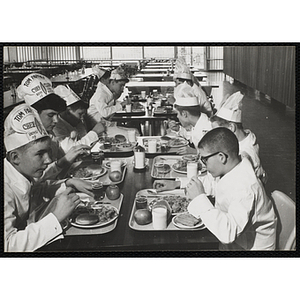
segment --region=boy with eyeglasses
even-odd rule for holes
[[[200,141],[198,146],[201,161],[206,165],[207,170],[213,178],[217,178],[214,185],[215,197],[215,204],[213,205],[207,196],[207,192],[202,182],[197,177],[193,177],[187,185],[186,190],[188,198],[192,199],[188,207],[188,212],[197,218],[201,218],[206,227],[220,240],[220,250],[275,250],[277,220],[272,203],[267,196],[261,181],[257,178],[250,162],[246,157],[241,159],[239,155],[239,145],[236,136],[227,128],[220,127],[211,130]]]

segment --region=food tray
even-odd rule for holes
[[[103,143],[98,141],[98,143],[97,141],[93,147],[92,146],[91,152],[98,152],[103,151],[103,152],[106,157],[108,156],[112,156],[117,157],[115,156],[133,155],[133,151],[135,144],[131,144],[131,146],[129,147],[124,148],[121,144],[117,145],[113,145],[111,148],[107,149],[104,148],[104,144]],[[126,145],[128,144],[127,142]]]
[[[134,213],[136,212],[135,201],[134,201],[129,221],[129,227],[134,230],[141,231],[158,231],[154,229],[153,230],[153,226],[152,223],[145,225],[138,225],[134,219]],[[169,219],[167,228],[163,230],[158,230],[161,231],[176,231],[180,230],[180,231],[184,230],[189,231],[201,230],[205,228],[206,227],[202,226],[197,228],[180,228],[176,227],[172,221],[172,220],[175,215],[176,214],[172,214],[172,217]],[[148,193],[148,190],[140,190],[136,195],[136,197],[142,195],[146,195],[148,204],[152,201],[157,198],[155,195],[151,194]],[[177,189],[179,190],[175,190],[164,192],[159,193],[158,196],[169,195],[177,195],[184,196],[184,194],[183,190]]]
[[[118,184],[120,184],[124,180],[127,169],[127,168],[126,164],[125,166],[121,168],[122,172],[122,176],[121,180],[116,182],[112,182],[109,178],[110,170],[104,167],[104,164],[102,164],[102,166],[107,172],[96,180],[97,181],[99,181],[103,183],[103,185]],[[89,160],[85,160],[87,161],[76,162],[72,165],[68,172],[68,176],[69,176],[75,171],[79,168],[88,166],[91,164],[93,164],[93,161]],[[92,180],[87,180],[90,182],[95,182]],[[106,161],[105,159],[104,161]]]
[[[67,227],[65,230],[65,236],[80,235],[86,235],[103,234],[107,233],[111,231],[116,227],[118,221],[118,217],[117,219],[107,225],[100,227],[90,229],[88,228],[80,228],[72,226],[68,221],[68,223]],[[106,203],[111,205],[115,207],[120,211],[123,200],[123,194],[120,194],[120,197],[116,200],[111,201],[105,196],[103,200],[102,200],[106,205]],[[93,200],[93,198],[87,195],[84,196],[87,198],[91,198],[89,199]]]
[[[179,177],[187,177],[187,176],[186,172],[176,172],[172,167],[178,160],[182,159],[183,156],[177,155],[158,155],[160,156],[156,156],[153,160],[151,172],[151,177],[155,179],[175,179]],[[171,169],[169,173],[165,174],[158,174],[157,169],[156,171],[155,164],[157,163],[164,163],[169,165]],[[197,175],[199,176],[203,175],[207,172],[205,171],[202,172]]]
[[[155,156],[159,154],[176,154],[179,148],[169,147],[162,148],[161,145],[165,145],[169,144],[167,140],[163,140],[161,138],[163,137],[159,136],[143,136],[138,138],[142,139],[141,140],[141,144],[145,149],[145,154],[150,157],[151,156]],[[157,152],[155,153],[149,153],[148,150],[148,140],[153,140],[153,139],[157,140]],[[170,138],[172,138],[171,136]]]
[[[115,112],[115,116],[141,116],[145,115],[145,110],[140,108],[134,109],[133,107],[131,111],[132,112],[122,111]]]

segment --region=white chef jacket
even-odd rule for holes
[[[116,112],[122,110],[122,106],[121,104],[116,102],[116,105],[114,99],[113,94],[108,88],[106,85],[101,82],[99,82],[96,90],[90,101],[89,107],[87,111],[88,115],[94,119],[94,121],[98,122],[102,120],[103,118],[106,119],[106,125],[109,126],[115,126],[116,124],[115,122],[111,122],[107,119]]]
[[[98,140],[98,134],[94,131],[92,131],[92,130],[87,133],[86,129],[83,123],[80,121],[76,127],[73,126],[69,123],[59,116],[58,121],[53,130],[54,133],[57,139],[60,143],[60,147],[62,148],[65,153],[69,151],[71,147],[82,144],[90,146],[90,144]],[[72,139],[71,140],[70,135],[73,131],[77,131],[77,139]]]
[[[220,248],[226,250],[274,250],[275,248],[277,219],[272,204],[265,191],[260,180],[257,179],[250,161],[245,157],[239,164],[221,178],[216,185],[215,198],[215,205],[214,207],[205,194],[202,194],[193,199],[188,206],[188,211],[196,217],[201,218],[206,226],[222,243]]]
[[[194,83],[192,87],[193,90],[199,101],[199,104],[201,108],[201,112],[202,111],[206,113],[207,112],[212,112],[212,108],[210,102],[208,101],[206,93],[205,93],[201,87],[201,86],[202,85],[198,86]]]
[[[40,220],[38,220],[38,208],[45,205],[51,198],[65,190],[65,185],[62,181],[52,185],[48,182],[34,185],[14,168],[5,158],[4,160],[4,247],[4,251],[9,252],[16,252],[33,251],[41,247],[55,238],[62,234],[62,229],[60,224],[54,214],[50,213]]]
[[[196,149],[198,149],[198,144],[199,142],[205,134],[207,132],[211,130],[212,128],[212,126],[207,115],[203,113],[202,112],[197,122],[193,128],[192,126],[191,140],[193,143]]]
[[[263,168],[262,167],[259,156],[259,146],[257,143],[256,137],[254,133],[247,129],[243,131],[247,132],[247,137],[243,140],[239,142],[239,150],[241,157],[247,157],[252,164],[256,175],[259,179],[263,176],[265,176],[265,172]]]

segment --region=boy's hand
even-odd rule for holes
[[[186,146],[178,148],[176,154],[180,155],[189,154],[197,154],[197,150],[193,148],[188,146]]]
[[[99,122],[93,127],[92,131],[96,132],[99,135],[104,132],[106,132],[106,128],[107,130],[105,123],[100,121],[101,122]]]
[[[74,193],[72,188],[70,187],[63,192],[52,200],[56,202],[54,208],[52,212],[56,217],[59,222],[61,222],[65,220],[73,211],[80,202],[80,200],[79,196]]]
[[[92,191],[92,185],[91,183],[81,179],[77,178],[71,178],[66,181],[66,185],[67,187],[71,187],[75,188],[75,190],[82,192],[93,197],[94,195],[94,193]]]
[[[205,191],[202,182],[195,176],[196,177],[192,177],[186,188],[186,193],[188,197],[188,198],[193,199],[201,194],[205,194]]]
[[[153,184],[153,188],[155,189],[159,192],[168,190],[172,190],[178,188],[180,188],[180,183],[179,181],[165,180],[155,180]]]
[[[74,146],[66,153],[65,158],[67,162],[71,164],[72,163],[74,162],[76,158],[80,155],[87,154],[90,149],[90,147],[86,145],[78,145]]]

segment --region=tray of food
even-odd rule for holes
[[[173,106],[160,106],[156,108],[155,108],[153,113],[155,114],[153,115],[161,115],[168,114],[172,114],[176,115],[177,113],[174,109],[173,111]]]
[[[88,181],[92,183],[95,182],[101,182],[105,185],[116,184],[120,184],[124,180],[127,169],[127,163],[125,159],[121,160],[121,172],[117,173],[115,171],[111,173],[110,164],[112,160],[108,159],[104,159],[102,165],[98,164],[94,164],[92,160],[88,160],[76,162],[71,166],[68,172],[67,176],[76,178],[80,178]]]
[[[111,200],[107,197],[106,193],[104,197],[101,201],[97,201],[92,197],[83,193],[77,193],[82,201],[77,207],[68,219],[66,223],[65,230],[65,236],[66,235],[103,234],[112,231],[116,227],[123,199],[123,194],[119,194],[119,197],[115,200]]]
[[[167,136],[145,136],[139,137],[141,141],[141,145],[145,148],[146,154],[147,155],[151,155],[164,154],[176,154],[178,150],[179,146],[179,141],[176,145],[176,140],[178,139],[173,137],[165,135]],[[156,141],[156,152],[153,152],[153,150],[149,151],[149,141]],[[188,141],[184,139],[183,138],[184,142],[182,141],[181,145],[185,146],[188,145]],[[174,145],[176,146],[171,146]]]
[[[132,229],[140,231],[151,231],[155,230],[152,223],[152,209],[155,204],[163,202],[167,203],[170,213],[167,223],[167,228],[163,230],[200,230],[205,228],[205,226],[201,220],[194,217],[187,212],[187,207],[191,200],[186,197],[183,190],[176,190],[158,193],[151,189],[146,189],[140,191],[136,194],[130,217],[129,221],[129,225]]]
[[[103,151],[106,154],[114,154],[118,155],[123,154],[133,154],[133,150],[135,146],[135,143],[131,143],[127,141],[126,137],[120,134],[118,134],[113,137],[109,137],[101,138],[94,144],[91,150],[91,153]]]
[[[179,177],[187,177],[187,162],[190,160],[188,158],[193,155],[158,155],[153,160],[151,172],[151,177],[155,179],[175,179]],[[206,167],[199,162],[198,163],[198,175],[204,175],[206,172]]]

